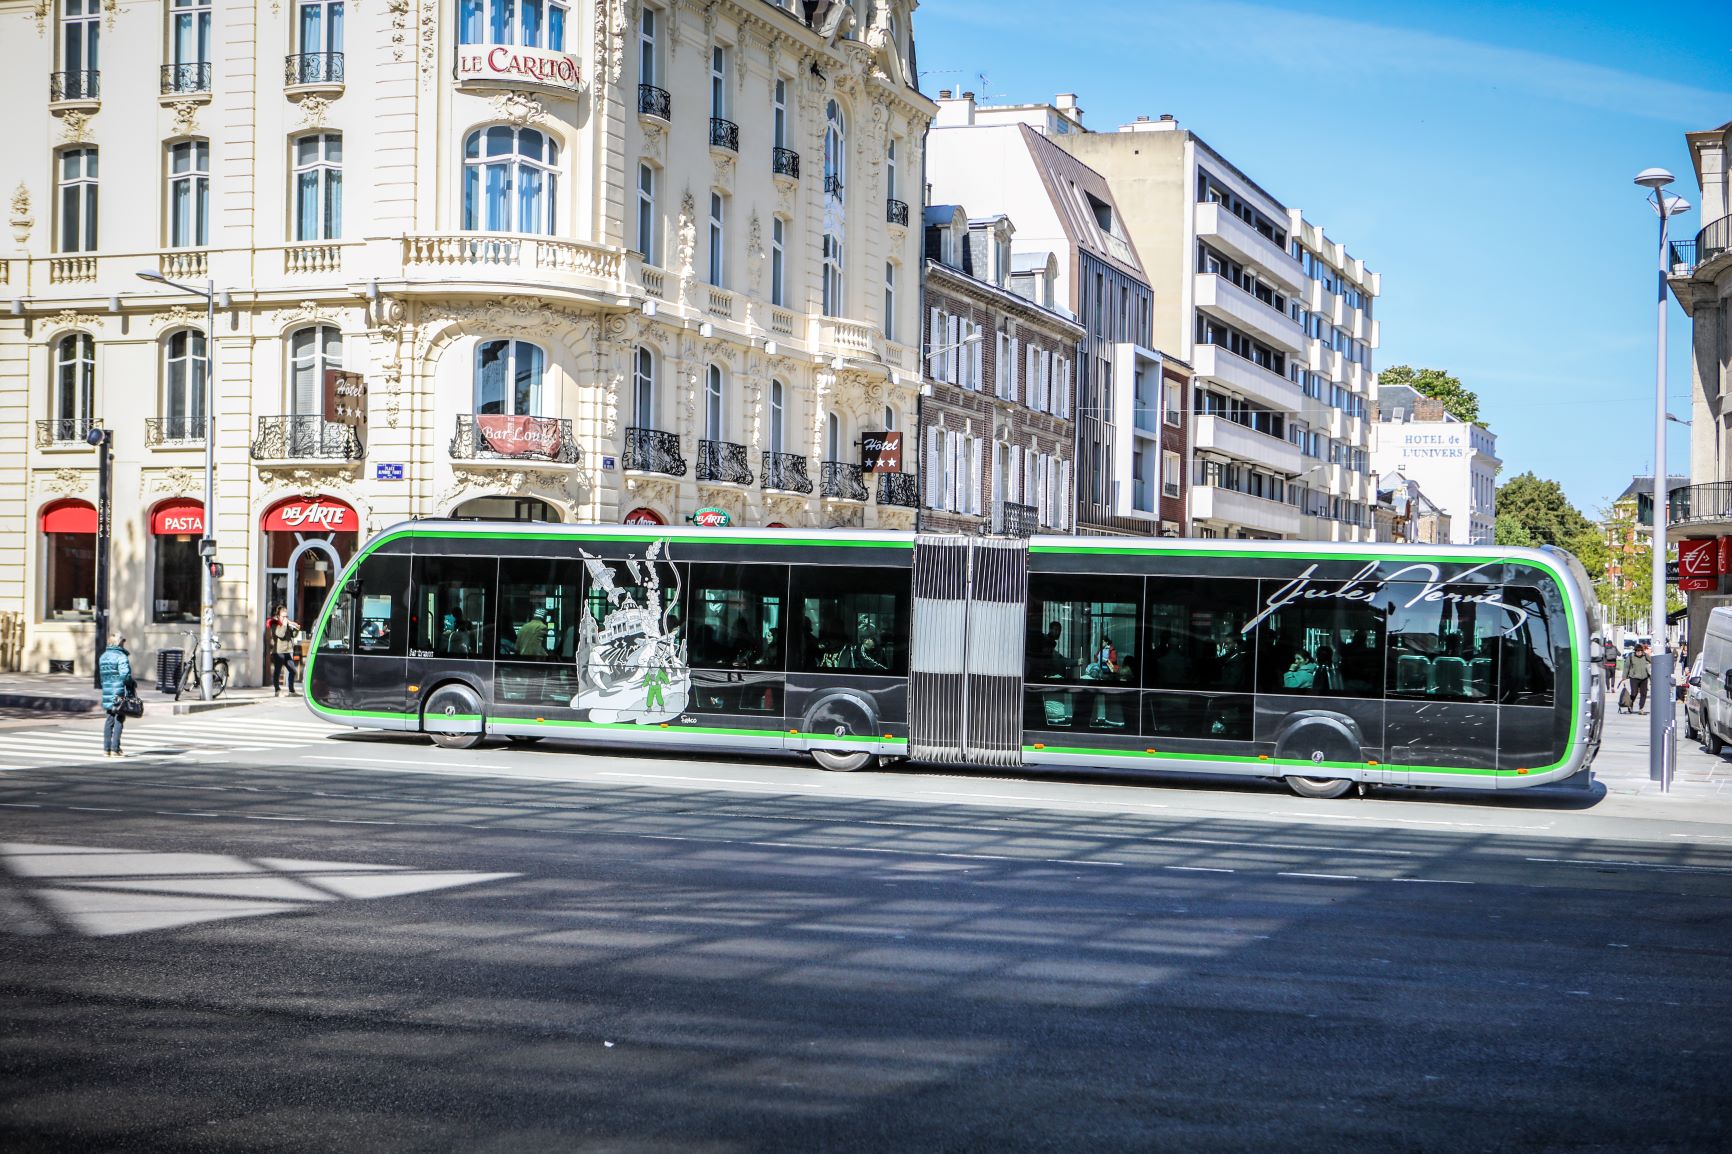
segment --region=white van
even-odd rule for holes
[[[1721,606],[1710,611],[1701,644],[1698,668],[1689,679],[1690,688],[1701,692],[1701,739],[1708,752],[1717,756],[1725,745],[1732,744],[1732,607]]]

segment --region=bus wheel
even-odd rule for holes
[[[482,705],[476,694],[465,685],[455,683],[439,687],[428,698],[424,707],[422,726],[436,744],[447,749],[468,749],[480,744],[484,736],[484,724],[478,724],[475,732],[440,732],[437,727],[442,719],[482,722]]]
[[[823,770],[837,772],[851,772],[865,767],[872,759],[872,755],[862,752],[845,752],[826,750],[811,750],[812,756]]]
[[[525,745],[539,742],[543,739],[543,735],[507,734],[507,741],[512,744],[521,744]]]
[[[1340,797],[1352,790],[1355,784],[1351,779],[1314,778],[1291,775],[1284,778],[1284,782],[1292,792],[1301,797],[1321,799],[1331,799]]]

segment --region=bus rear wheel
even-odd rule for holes
[[[1340,797],[1352,790],[1355,782],[1344,778],[1314,778],[1295,775],[1290,775],[1284,778],[1284,782],[1293,793],[1301,797],[1319,799],[1331,799]]]
[[[872,755],[862,752],[846,752],[826,750],[811,750],[812,756],[822,769],[834,772],[852,772],[865,767],[872,759]]]
[[[429,695],[423,710],[423,728],[437,745],[450,749],[471,749],[483,740],[485,727],[482,723],[482,704],[474,691],[461,684],[448,684],[438,688]],[[437,728],[441,721],[447,719],[454,723],[474,720],[477,724],[474,732],[442,732]]]

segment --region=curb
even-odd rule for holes
[[[0,708],[26,709],[44,712],[55,712],[80,714],[100,711],[100,701],[96,699],[12,693],[0,693]]]
[[[228,699],[219,699],[206,702],[201,700],[172,703],[172,714],[177,716],[255,705],[273,698],[261,698],[241,697]]]

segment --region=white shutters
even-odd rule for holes
[[[1055,414],[1062,418],[1069,418],[1072,414],[1072,363],[1070,359],[1061,357],[1058,362],[1058,389],[1057,404],[1054,410]]]
[[[926,375],[936,378],[942,377],[942,363],[935,351],[942,346],[944,329],[944,315],[938,307],[931,307],[929,311],[927,338],[927,351],[924,369]]]
[[[943,441],[944,431],[935,425],[926,429],[926,441],[925,458],[922,468],[924,476],[925,504],[930,508],[942,508],[943,488]]]

